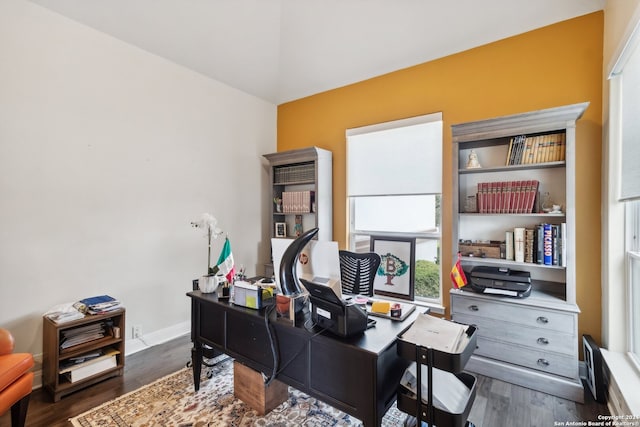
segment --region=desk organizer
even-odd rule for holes
[[[416,362],[417,395],[415,395],[402,386],[398,386],[397,397],[397,405],[398,409],[415,417],[416,426],[420,427],[423,421],[427,421],[429,426],[448,427],[474,427],[473,423],[467,421],[476,393],[476,377],[462,371],[476,347],[477,335],[476,329],[472,328],[465,347],[458,353],[450,353],[419,345],[403,340],[402,335],[398,337],[397,346],[397,354],[406,359]],[[468,398],[461,413],[450,413],[430,404],[433,400],[433,387],[431,383],[433,368],[453,373],[469,390]],[[423,364],[427,367],[429,376],[428,403],[424,403],[421,394],[421,368]],[[412,425],[408,421],[407,425]]]

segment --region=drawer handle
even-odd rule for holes
[[[545,359],[541,358],[537,360],[537,364],[540,366],[545,367],[547,367],[551,364]]]
[[[538,344],[547,345],[549,344],[549,340],[543,337],[541,337],[537,339],[537,342]]]
[[[549,319],[543,316],[539,316],[536,320],[538,323],[545,324],[549,323]]]
[[[467,308],[471,311],[479,311],[479,309],[477,305],[471,305]]]

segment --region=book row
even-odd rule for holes
[[[283,213],[309,213],[315,211],[315,191],[290,191],[282,193],[282,209]]]
[[[522,180],[520,181],[484,182],[478,183],[476,197],[478,213],[507,213],[511,214],[524,213],[532,213],[534,209],[539,185],[539,181],[535,180]]]
[[[511,138],[505,165],[517,165],[541,163],[557,161],[564,161],[566,149],[565,133],[554,133],[556,134],[540,135],[529,137],[522,135]]]
[[[505,259],[518,262],[533,263],[544,265],[557,266],[566,266],[566,223],[556,224],[543,223],[531,228],[519,227],[506,231],[505,236]]]

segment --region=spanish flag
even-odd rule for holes
[[[460,288],[464,287],[467,283],[467,279],[463,270],[461,266],[460,258],[461,256],[459,252],[457,255],[457,260],[452,269],[450,275],[452,281],[455,288]]]

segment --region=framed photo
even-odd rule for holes
[[[284,222],[276,222],[275,225],[275,237],[286,237],[286,232],[287,224]]]
[[[402,299],[413,300],[414,294],[415,254],[415,238],[371,236],[371,251],[379,255],[382,260],[374,278],[374,293]]]

